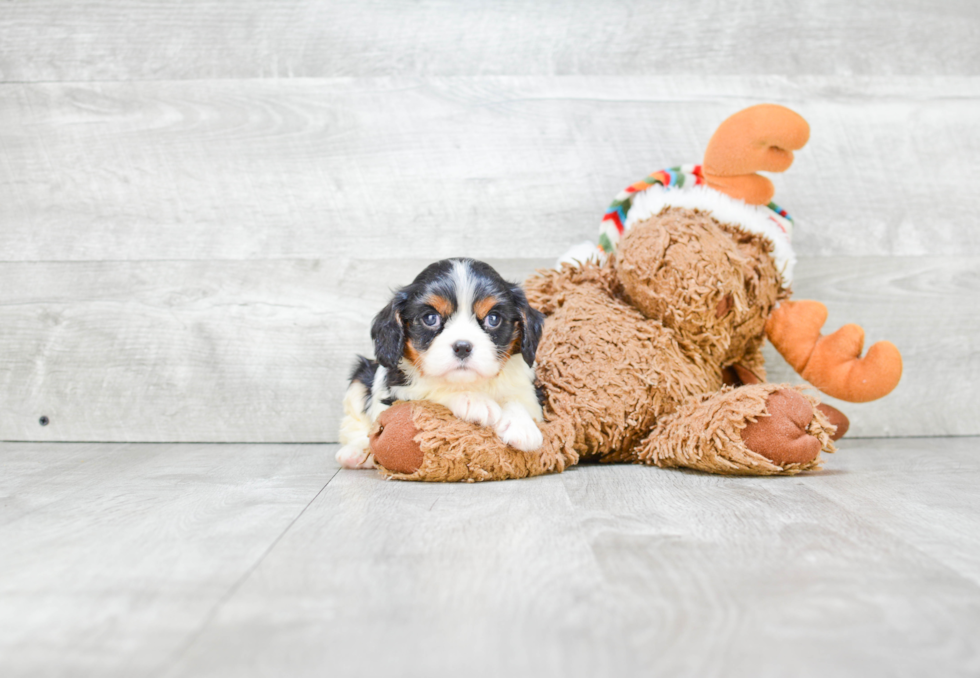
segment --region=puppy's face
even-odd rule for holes
[[[424,376],[457,383],[466,383],[494,377],[510,356],[520,353],[529,365],[533,363],[544,317],[529,306],[521,289],[503,280],[493,268],[482,262],[466,259],[448,259],[429,265],[411,284],[397,292],[393,300],[375,319],[372,329],[377,359],[390,370],[395,369],[404,358]]]

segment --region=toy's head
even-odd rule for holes
[[[821,303],[787,301],[796,258],[790,245],[793,223],[786,212],[772,202],[773,184],[755,171],[784,171],[793,163],[793,152],[806,145],[810,128],[801,116],[783,106],[764,104],[739,111],[721,124],[709,143],[703,164],[682,166],[656,172],[621,192],[603,218],[597,256],[612,255],[617,276],[633,305],[678,333],[679,340],[691,342],[700,354],[723,367],[737,362],[750,349],[758,348],[766,335],[794,369],[823,392],[847,401],[862,402],[883,397],[897,385],[902,373],[901,354],[890,342],[877,342],[862,359],[864,331],[857,325],[847,325],[827,337],[819,333],[828,313]]]
[[[682,208],[667,208],[656,217],[635,225],[623,237],[613,263],[624,292],[634,305],[650,318],[659,320],[682,340],[694,344],[705,358],[722,366],[737,362],[751,346],[758,346],[764,336],[766,321],[779,300],[788,297],[771,254],[772,245],[763,237],[732,225],[721,225],[707,213]]]

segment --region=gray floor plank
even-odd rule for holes
[[[385,0],[369,3],[250,0],[171,3],[148,0],[108,3],[103,0],[33,0],[29,3],[8,3],[0,17],[0,78],[7,80],[123,80],[333,76],[551,74],[650,74],[673,73],[890,75],[976,74],[980,56],[975,38],[980,20],[970,0],[903,0],[885,3],[854,3],[841,0],[810,2],[606,2],[549,0],[530,3],[508,0],[489,3],[427,1],[407,3]]]
[[[186,644],[216,606],[256,564],[336,472],[332,447],[311,446],[129,445],[58,445],[5,443],[0,448],[0,672],[5,676],[91,675],[148,675]]]
[[[247,675],[465,675],[968,676],[980,669],[980,551],[979,438],[845,441],[821,472],[793,478],[728,478],[640,467],[583,466],[554,477],[478,485],[432,485],[385,482],[374,471],[336,471],[329,446],[0,444],[0,672],[5,676]]]
[[[312,258],[401,256],[433,259],[464,254],[478,258],[556,257],[585,238],[596,238],[601,215],[619,190],[659,168],[701,161],[706,143],[719,123],[741,107],[769,100],[795,107],[812,125],[812,138],[786,176],[776,176],[776,201],[798,219],[793,240],[800,256],[980,256],[980,235],[972,216],[979,212],[980,156],[980,78],[816,78],[660,76],[638,77],[359,79],[271,81],[215,81],[0,85],[0,260],[9,261]]]
[[[846,443],[846,455],[873,455],[884,447],[889,453],[875,470],[873,484],[859,474],[848,473],[848,460],[842,459],[841,472],[826,474],[810,483],[813,489],[863,520],[914,547],[926,556],[944,564],[950,571],[980,586],[980,494],[977,490],[976,476],[980,468],[980,443],[975,439],[942,438],[934,440],[908,439],[890,440],[886,447],[877,440],[854,440]],[[838,464],[831,462],[827,467],[833,471]]]
[[[390,298],[390,289],[411,281],[428,259],[294,261],[73,262],[0,264],[0,346],[0,393],[9,394],[0,405],[0,439],[246,442],[336,442],[343,390],[355,352],[373,354],[369,333],[371,319]],[[837,403],[852,420],[851,436],[980,435],[980,419],[976,415],[976,375],[980,373],[980,353],[973,348],[980,331],[980,316],[962,311],[973,306],[980,286],[980,259],[973,257],[852,257],[802,260],[797,268],[796,297],[823,300],[830,310],[826,333],[852,321],[865,327],[868,343],[884,339],[895,342],[905,355],[905,374],[897,390],[885,399],[865,404]],[[551,259],[489,260],[509,279],[520,280]],[[772,382],[803,383],[774,351],[768,350]]]
[[[334,675],[689,675],[693,676],[970,675],[980,669],[980,652],[975,642],[980,615],[976,540],[959,540],[954,530],[930,530],[937,502],[960,527],[975,529],[980,501],[973,490],[980,468],[975,439],[848,442],[822,473],[797,478],[735,479],[637,467],[582,467],[556,477],[478,486],[424,486],[384,482],[371,472],[340,472],[166,675],[317,675],[327,666]],[[947,483],[957,473],[968,481]],[[942,545],[924,550],[923,541]]]

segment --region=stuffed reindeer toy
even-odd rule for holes
[[[875,343],[862,358],[863,329],[850,324],[825,337],[820,331],[828,313],[820,302],[790,300],[794,255],[790,242],[793,223],[788,214],[772,202],[773,184],[756,171],[784,172],[808,140],[809,127],[800,115],[778,105],[758,105],[735,114],[720,126],[708,145],[703,163],[657,172],[621,193],[603,219],[598,245],[579,250],[557,270],[539,271],[524,283],[528,301],[546,316],[536,356],[536,377],[543,404],[542,445],[530,452],[505,444],[493,429],[457,419],[448,408],[426,401],[396,403],[381,414],[370,435],[370,448],[380,472],[393,479],[433,481],[475,481],[517,478],[561,471],[581,460],[680,467],[721,474],[793,474],[815,469],[848,425],[845,417],[796,385],[767,383],[761,348],[767,337],[799,374],[818,390],[845,401],[863,402],[881,398],[897,386],[903,368],[900,353],[890,342]]]

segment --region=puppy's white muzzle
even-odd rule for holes
[[[501,367],[496,346],[479,325],[475,317],[469,314],[453,317],[424,353],[421,362],[422,371],[425,376],[441,378],[453,383],[467,383],[496,376]]]

